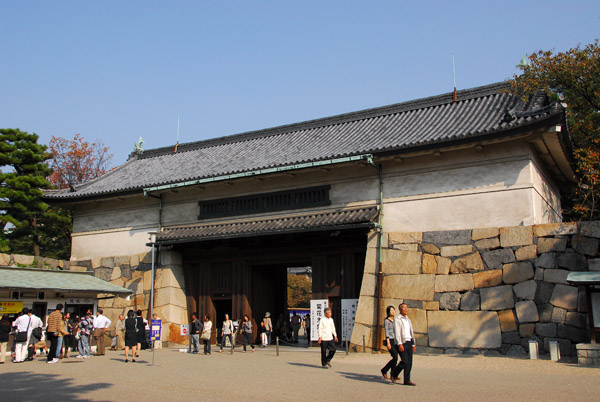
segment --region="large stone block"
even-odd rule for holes
[[[450,259],[439,256],[436,255],[435,257],[437,265],[437,274],[440,275],[448,275],[449,273],[452,262]]]
[[[572,246],[578,253],[590,256],[596,256],[598,253],[598,249],[599,241],[597,238],[593,238],[579,235],[572,237]]]
[[[376,308],[375,297],[361,296],[357,308],[355,322],[363,324],[372,325],[376,314]],[[399,303],[391,302],[386,300],[383,306],[393,305],[397,312],[397,307]]]
[[[540,322],[544,322],[546,323],[551,321],[552,313],[554,308],[551,304],[547,303],[543,303],[545,304],[538,304],[538,310],[540,318]]]
[[[553,306],[562,308],[568,310],[573,310],[577,309],[578,293],[578,289],[572,286],[557,284],[554,289],[551,297],[550,302]]]
[[[441,310],[458,310],[460,305],[461,297],[460,293],[456,292],[448,292],[442,294],[439,301],[439,305]]]
[[[539,254],[550,252],[561,252],[566,250],[567,242],[567,238],[539,238],[537,246]]]
[[[498,314],[502,333],[503,332],[513,331],[517,330],[517,326],[515,317],[512,309],[498,311]]]
[[[35,257],[34,256],[15,254],[13,254],[12,257],[14,264],[18,266],[26,267],[30,267],[32,266],[35,259]]]
[[[437,347],[478,348],[497,348],[501,346],[501,334],[498,316],[495,312],[471,311],[427,311],[429,335],[430,346]]]
[[[557,258],[556,253],[545,253],[537,257],[534,262],[534,266],[537,267],[549,269],[557,268]]]
[[[589,271],[598,272],[600,271],[600,258],[595,258],[597,259],[589,259],[588,262],[588,269]]]
[[[513,286],[513,289],[517,298],[517,299],[532,300],[534,299],[536,294],[537,284],[535,280],[529,280],[517,284]]]
[[[367,248],[366,253],[364,267],[364,273],[375,274],[378,270],[378,249],[376,248]]]
[[[532,264],[527,261],[522,262],[506,264],[503,267],[503,282],[509,284],[513,284],[525,281],[534,277],[534,272]]]
[[[174,288],[164,288],[155,290],[155,306],[173,305],[178,306],[184,308],[187,306],[185,293],[182,289]]]
[[[500,228],[500,238],[501,246],[503,247],[524,246],[533,244],[533,235],[532,228],[527,226],[519,226],[517,227],[510,227]]]
[[[475,248],[479,250],[487,250],[497,248],[501,245],[498,238],[494,237],[495,238],[485,239],[479,240],[475,242]]]
[[[587,315],[582,313],[574,312],[567,312],[566,315],[565,324],[569,326],[584,329],[587,327]]]
[[[172,287],[184,289],[185,287],[184,277],[183,270],[180,266],[169,266],[165,268],[156,269],[155,287],[158,288],[168,287]]]
[[[421,260],[422,252],[415,252],[391,249],[383,249],[383,270],[387,273],[397,273],[415,275],[421,273]]]
[[[472,240],[475,241],[482,239],[492,238],[493,237],[497,237],[499,233],[499,229],[497,228],[477,228],[472,230]]]
[[[114,257],[114,265],[128,265],[130,260],[130,256],[118,256]]]
[[[457,292],[474,289],[473,275],[469,274],[455,274],[451,275],[439,275],[435,276],[435,292],[441,293],[444,292]],[[430,300],[434,299],[433,298],[429,299]]]
[[[488,287],[496,286],[502,284],[502,269],[496,269],[494,270],[490,270],[479,272],[473,274],[473,279],[475,288]]]
[[[434,286],[436,286],[436,282],[435,275],[421,274],[423,275],[389,275],[384,278],[382,289],[383,297],[408,299],[415,300],[433,300],[434,292]]]
[[[129,263],[130,267],[137,267],[139,264],[139,256],[137,255],[131,255],[129,258]]]
[[[441,246],[441,255],[444,257],[454,257],[464,255],[473,252],[473,246],[469,244],[470,245]]]
[[[363,338],[364,337],[366,348],[372,348],[373,344],[373,337],[374,329],[370,326],[365,325],[356,323],[354,326],[352,333],[351,340],[351,344],[358,346],[360,351],[362,352]]]
[[[119,266],[115,266],[117,267],[114,267],[110,277],[111,282],[112,281],[121,278],[122,274],[121,273],[121,269]]]
[[[503,345],[504,344],[516,344],[516,345],[520,344],[521,339],[520,338],[519,332],[515,331],[511,331],[513,332],[502,332],[501,336]]]
[[[437,263],[434,255],[428,254],[423,254],[422,261],[422,273],[425,274],[436,274],[437,272]]]
[[[182,263],[182,256],[180,252],[171,250],[162,250],[160,254],[160,263],[162,266],[166,266],[181,265]]]
[[[94,270],[94,276],[105,281],[109,282],[111,277],[113,268],[112,267],[110,268],[102,267]]]
[[[559,255],[557,261],[559,268],[566,268],[571,271],[581,271],[586,270],[587,266],[587,259],[582,255],[578,253],[565,253]]]
[[[145,271],[143,275],[143,284],[144,290],[150,291],[152,286],[152,271],[150,270],[146,271]]]
[[[467,311],[475,311],[480,309],[480,297],[478,293],[470,291],[463,294],[461,299],[460,306],[460,310]]]
[[[450,272],[455,273],[463,273],[467,272],[480,271],[484,269],[484,265],[479,252],[475,252],[475,253],[459,258],[453,261],[450,268]]]
[[[544,281],[546,282],[558,284],[567,284],[567,283],[566,279],[569,273],[570,272],[565,270],[551,269],[546,269],[544,272]]]
[[[483,260],[488,268],[493,269],[497,268],[501,268],[503,264],[507,263],[511,263],[515,261],[515,255],[511,249],[499,249],[482,253]]]
[[[559,324],[565,324],[567,310],[558,307],[554,307],[552,313],[551,322]]]
[[[551,323],[538,323],[537,322],[535,331],[538,336],[543,337],[556,337],[557,331],[557,324]]]
[[[543,268],[536,268],[535,270],[534,279],[539,281],[543,281],[544,277],[544,273],[545,269]]]
[[[101,259],[101,267],[109,268],[113,268],[115,265],[114,257],[105,257]]]
[[[529,246],[525,246],[520,248],[515,251],[515,256],[517,260],[517,261],[532,260],[536,258],[537,258],[537,246],[535,245],[531,245]]]
[[[142,294],[144,289],[143,288],[143,282],[141,278],[137,278],[127,281],[125,287],[128,289],[132,290],[136,295],[138,294]]]
[[[503,310],[515,307],[512,286],[507,285],[488,288],[480,288],[481,304],[481,310]]]
[[[410,251],[414,252],[419,251],[419,245],[415,243],[413,244],[393,244],[391,247],[392,249],[404,251]]]
[[[11,259],[9,254],[0,253],[0,265],[3,266],[8,266],[10,265],[10,261]]]
[[[577,343],[590,342],[588,331],[559,324],[557,326],[558,328],[557,335],[559,338],[563,338],[571,340],[573,342]]]
[[[432,244],[426,243],[420,245],[423,252],[430,254],[438,254],[440,253],[440,249],[436,246]]]
[[[539,321],[539,317],[538,310],[536,305],[533,301],[527,300],[528,301],[523,301],[515,303],[515,308],[517,316],[519,323],[535,322]]]
[[[580,225],[580,235],[582,235],[590,237],[600,238],[600,221],[588,221],[586,222],[582,222],[578,225]]]
[[[360,293],[361,296],[374,296],[377,288],[377,284],[376,283],[377,279],[375,275],[368,273],[364,273],[363,276]],[[385,281],[388,276],[386,276],[382,279]]]
[[[422,307],[424,310],[431,311],[436,311],[440,309],[440,306],[439,301],[423,301],[422,303]]]
[[[400,233],[396,232],[390,232],[389,234],[388,241],[390,246],[397,244],[414,243],[418,243],[422,242],[423,236],[423,232],[404,232]]]
[[[519,333],[522,338],[532,338],[535,332],[535,325],[537,324],[529,323],[527,324],[521,324],[519,327]]]
[[[454,245],[469,244],[471,239],[471,230],[452,230],[448,231],[444,231],[428,232],[423,233],[423,243],[433,243],[439,245]]]
[[[410,319],[413,326],[413,331],[416,333],[427,333],[428,331],[427,313],[425,310],[421,309],[410,308],[407,314]]]
[[[533,226],[533,231],[536,237],[558,236],[561,235],[571,235],[577,233],[577,223],[571,222],[566,223],[562,223],[542,224]]]

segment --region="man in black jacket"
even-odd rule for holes
[[[195,311],[192,315],[192,321],[190,327],[190,338],[191,346],[190,344],[191,353],[199,353],[199,338],[202,331],[203,326],[198,317],[197,313]]]

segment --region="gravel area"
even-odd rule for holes
[[[143,350],[137,363],[124,363],[124,352],[107,351],[106,356],[81,359],[70,358],[55,364],[46,364],[44,358],[20,364],[6,363],[0,366],[0,401],[117,401],[140,400],[148,401],[233,400],[259,400],[263,401],[302,400],[330,401],[334,400],[363,401],[371,398],[381,401],[391,401],[401,397],[403,401],[463,401],[467,400],[502,401],[510,400],[527,401],[598,401],[600,397],[600,369],[583,367],[570,363],[557,363],[546,360],[531,360],[512,358],[463,355],[415,355],[412,377],[417,386],[411,387],[391,383],[381,377],[379,370],[389,359],[389,355],[338,352],[332,362],[333,368],[326,370],[320,367],[320,351],[316,348],[281,348],[280,356],[276,356],[275,348],[257,349],[256,353],[217,353],[215,348],[210,356],[183,354],[176,349],[157,350],[154,355],[155,365],[151,365],[153,352]]]

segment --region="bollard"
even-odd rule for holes
[[[533,340],[529,340],[529,351],[530,359],[534,360],[539,358],[538,344],[537,340],[531,339]]]
[[[549,343],[549,349],[551,358],[549,359],[552,361],[558,362],[561,358],[560,353],[559,343],[558,341],[550,340]]]
[[[350,354],[349,353],[349,344],[347,338],[345,342],[346,355]]]
[[[276,337],[276,356],[279,356],[279,337]]]
[[[365,335],[363,335],[363,353],[366,353],[366,346]]]
[[[233,338],[234,337],[231,337],[231,343],[230,341],[231,346],[230,349],[230,353],[232,356],[234,352],[234,348],[235,344]]]

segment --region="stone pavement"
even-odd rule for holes
[[[405,401],[539,401],[598,401],[600,393],[600,369],[582,367],[569,363],[555,363],[548,360],[534,361],[514,358],[461,355],[415,355],[412,379],[417,383],[417,387],[409,387],[384,381],[379,371],[389,358],[387,354],[353,353],[347,356],[339,350],[332,362],[333,368],[326,370],[321,368],[319,349],[282,347],[280,356],[276,356],[275,347],[265,349],[257,348],[256,353],[216,353],[217,347],[210,356],[184,354],[173,348],[155,351],[155,366],[151,366],[152,352],[143,350],[137,363],[123,363],[123,352],[107,351],[107,355],[83,360],[70,358],[57,364],[46,364],[43,358],[20,364],[6,363],[0,366],[0,401],[188,401],[197,400],[220,401],[283,401],[362,401],[366,400],[389,401],[401,399]]]

